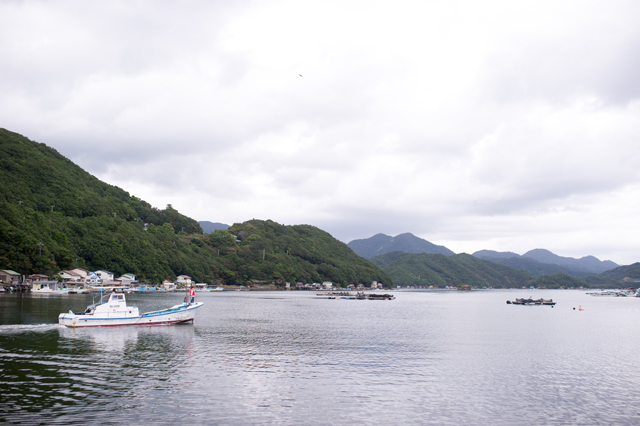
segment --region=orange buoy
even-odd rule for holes
[[[584,308],[580,306],[579,309],[579,311],[583,311],[584,309]]]

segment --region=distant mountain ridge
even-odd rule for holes
[[[198,221],[198,222],[203,230],[203,232],[207,234],[213,232],[217,230],[226,229],[228,229],[230,226],[226,224],[216,222],[204,221]]]
[[[415,236],[410,233],[404,233],[393,237],[380,233],[369,238],[354,240],[347,244],[356,254],[367,259],[387,253],[397,251],[416,254],[420,253],[435,254],[442,254],[448,256],[454,255],[454,252],[443,246],[436,245],[428,241]]]
[[[427,286],[438,287],[468,285],[475,287],[485,287],[502,288],[527,286],[534,276],[527,272],[481,259],[464,253],[447,256],[440,254],[428,254],[424,253],[412,254],[397,251],[388,253],[372,258],[371,262],[377,265],[392,278],[395,285],[404,286]]]
[[[610,260],[602,261],[593,256],[588,256],[578,259],[559,256],[545,249],[535,249],[529,251],[521,256],[512,252],[500,252],[488,250],[481,250],[474,253],[473,256],[500,264],[510,266],[520,270],[525,270],[537,276],[548,275],[558,273],[563,273],[575,277],[581,277],[593,274],[600,274],[619,266]]]

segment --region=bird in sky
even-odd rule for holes
[[[303,75],[299,74],[300,77],[303,77],[301,76]]]

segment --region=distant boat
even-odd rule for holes
[[[167,325],[194,321],[195,310],[204,304],[200,302],[188,303],[188,299],[183,303],[167,309],[140,314],[138,308],[134,306],[127,306],[125,294],[113,292],[109,296],[107,301],[103,303],[103,297],[98,304],[89,305],[84,313],[60,313],[59,318],[59,324],[70,328],[81,327],[102,327],[144,325]]]

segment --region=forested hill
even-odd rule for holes
[[[92,270],[105,269],[119,275],[129,271],[145,282],[158,283],[185,273],[200,282],[231,284],[247,284],[250,280],[273,281],[332,281],[340,283],[379,281],[389,285],[391,280],[380,269],[351,252],[348,247],[321,230],[309,226],[287,227],[270,222],[253,221],[232,226],[232,232],[239,236],[240,242],[227,230],[204,235],[198,222],[181,214],[170,206],[160,210],[116,187],[100,181],[51,148],[0,128],[0,269],[11,269],[23,274],[44,273],[52,277],[61,270],[76,267]]]
[[[458,254],[450,256],[439,254],[411,254],[400,252],[392,252],[370,259],[373,263],[381,267],[386,273],[390,275],[396,285],[407,286],[430,286],[439,287],[465,285],[476,287],[491,287],[498,288],[526,286],[534,277],[527,272],[514,269],[510,267],[483,260],[467,254]]]
[[[291,282],[314,282],[331,281],[342,285],[362,283],[369,285],[374,280],[386,286],[392,286],[392,279],[375,265],[352,252],[347,245],[339,241],[326,232],[310,225],[285,226],[272,221],[251,220],[240,224],[235,224],[227,230],[219,230],[206,236],[206,240],[216,248],[222,247],[221,253],[226,253],[233,264],[228,265],[228,269],[235,269],[237,282],[249,279],[268,279],[285,280]],[[234,242],[230,235],[236,235],[240,242]]]
[[[0,202],[16,205],[34,212],[54,213],[71,218],[83,218],[101,216],[111,216],[129,221],[138,220],[141,224],[148,223],[159,226],[168,223],[174,228],[189,233],[197,232],[202,234],[202,229],[196,220],[184,216],[169,206],[164,210],[155,209],[148,203],[137,198],[120,188],[104,183],[43,143],[36,143],[18,134],[4,129],[0,129]]]

